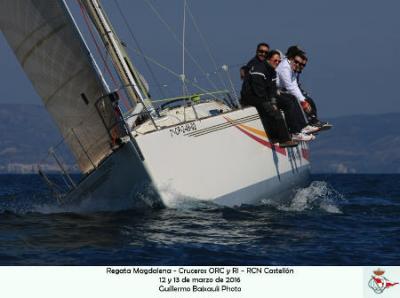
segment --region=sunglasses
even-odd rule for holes
[[[306,63],[302,63],[301,61],[295,60],[294,59],[294,63],[298,65],[300,65],[304,67],[306,66]]]
[[[269,51],[260,50],[256,51],[261,54],[267,54],[268,52]]]
[[[279,63],[282,61],[278,59],[273,59],[275,60],[271,60],[271,62],[275,63]]]

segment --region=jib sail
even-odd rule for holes
[[[46,108],[53,118],[74,155],[81,170],[85,173],[89,171],[111,152],[111,139],[109,131],[104,122],[104,118],[112,122],[116,119],[115,111],[109,101],[105,101],[96,109],[96,101],[107,93],[106,89],[96,68],[90,54],[75,25],[63,0],[2,0],[0,4],[0,24],[2,32],[13,50],[23,69],[31,81],[36,90],[41,97]],[[102,116],[97,112],[100,107]]]

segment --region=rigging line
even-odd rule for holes
[[[133,48],[127,47],[128,50],[131,50],[135,51],[138,55],[142,55],[146,57],[147,60],[156,65],[162,69],[168,72],[174,76],[178,78],[181,78],[181,75],[175,72],[171,69],[164,65],[158,62],[158,61],[151,57],[139,52],[138,50]],[[188,79],[186,79],[187,84],[188,83],[192,86],[196,88],[201,91],[210,92],[210,90],[208,90],[200,86],[192,81]]]
[[[234,96],[239,103],[239,98],[235,89],[235,87],[231,78],[230,71],[229,72],[229,67],[226,65],[222,66],[224,67],[224,66],[226,67],[226,71],[228,79],[230,83],[233,93]]]
[[[121,15],[124,22],[127,27],[131,37],[135,43],[140,53],[143,54],[143,51],[138,41],[133,32],[132,28],[129,23],[118,2],[118,0],[114,0],[115,5],[117,6],[118,10]],[[161,95],[161,96],[165,97],[165,95],[158,80],[153,71],[147,60],[146,56],[143,55],[144,60],[145,64],[149,71],[152,78],[156,84],[157,87]]]
[[[150,0],[144,0],[149,6],[159,19],[167,28],[170,33],[171,33],[175,40],[179,45],[182,45],[182,43],[179,39],[174,31],[168,23],[163,19],[161,15],[158,11],[150,2]],[[207,78],[207,80],[213,88],[218,89],[216,85],[211,81],[207,75],[206,71],[204,70],[198,62],[193,56],[186,48],[185,51],[189,57],[192,61],[197,67]]]
[[[218,67],[216,63],[216,61],[207,42],[207,41],[201,31],[192,13],[188,3],[187,4],[187,10],[194,26],[200,37],[207,52],[214,67],[217,72],[217,75],[219,79],[221,84],[223,85],[225,89],[228,89],[226,84],[222,77],[218,72]]]
[[[188,95],[187,89],[185,83],[185,41],[186,21],[186,0],[184,0],[183,3],[183,17],[182,36],[182,90],[183,88],[182,93],[184,95]],[[184,100],[185,104],[183,106],[183,112],[184,120],[186,123],[186,114],[185,110],[187,106],[187,99]]]
[[[185,82],[185,42],[186,24],[186,0],[184,0],[183,7],[183,20],[182,39],[182,77],[181,75],[182,81],[182,86],[183,90],[182,91],[183,95],[187,95],[188,93]]]
[[[107,71],[114,85],[114,88],[117,88],[119,85],[116,80],[111,71],[105,58],[104,57],[100,47],[97,41],[94,33],[90,24],[87,13],[83,5],[80,0],[76,0],[80,8],[83,18],[88,29],[93,42],[95,46],[99,56],[100,56]],[[123,97],[123,103],[126,109],[128,109],[131,105],[127,99],[126,100],[125,96],[121,96],[122,99]]]

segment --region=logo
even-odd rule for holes
[[[377,270],[373,271],[374,275],[371,278],[368,283],[368,286],[377,294],[381,294],[384,290],[388,288],[400,284],[397,282],[392,282],[390,281],[385,277],[382,275],[386,272],[378,268]]]

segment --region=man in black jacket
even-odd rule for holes
[[[258,44],[256,50],[256,54],[246,65],[241,67],[240,70],[240,77],[242,81],[249,72],[250,68],[255,64],[256,64],[260,61],[265,61],[270,48],[268,44],[264,42]]]
[[[241,93],[241,104],[254,106],[257,110],[265,130],[269,138],[273,142],[279,142],[279,146],[284,147],[291,147],[296,146],[299,142],[292,141],[286,126],[282,115],[276,104],[276,86],[275,82],[276,78],[276,71],[265,61],[265,57],[260,59],[257,55],[251,62],[248,72],[244,77]]]

